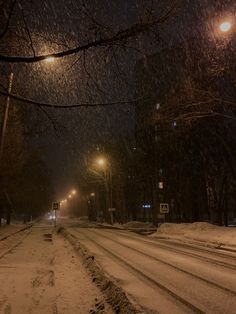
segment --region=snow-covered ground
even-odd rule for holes
[[[0,239],[8,235],[18,231],[25,227],[26,227],[26,225],[20,224],[13,224],[9,225],[2,225],[0,228]]]
[[[121,224],[116,222],[112,225],[108,223],[104,222],[89,221],[88,217],[86,216],[82,216],[84,217],[74,218],[67,218],[59,217],[58,222],[64,225],[69,225],[75,227],[83,227],[90,228],[88,227],[94,228],[99,227],[112,228],[126,230],[136,230],[141,229],[139,230],[148,229],[155,230],[156,228],[153,224],[149,222],[133,221],[128,222],[124,224]]]
[[[157,231],[149,236],[154,237],[161,239],[164,238],[174,240],[180,240],[186,242],[191,242],[195,241],[202,244],[217,246],[231,247],[236,250],[236,227],[222,227],[218,226],[205,222],[197,222],[193,223],[182,223],[178,224],[170,223],[164,223],[156,230]],[[93,228],[98,226],[107,228],[111,228],[123,230],[140,231],[147,231],[153,232],[156,228],[152,223],[136,221],[131,221],[125,224],[120,224],[116,223],[112,226],[107,223],[102,223],[90,222],[85,219],[78,219],[74,221],[72,219],[68,224],[75,227],[83,227],[87,228],[91,227]]]
[[[72,247],[62,236],[55,233],[51,225],[41,223],[34,226],[31,231],[27,230],[28,234],[24,231],[24,235],[21,239],[21,233],[17,233],[18,241],[18,245],[14,247],[13,236],[3,241],[8,244],[8,253],[1,256],[4,250],[6,251],[6,245],[0,249],[0,313],[9,314],[55,314],[59,313],[64,314],[84,314],[89,313],[93,314],[112,313],[114,312],[106,302],[100,290],[95,286],[90,277],[84,268],[81,260],[75,253]]]
[[[195,313],[224,314],[235,313],[236,303],[236,262],[236,255],[232,252],[222,252],[213,248],[206,248],[199,246],[168,241],[162,239],[152,238],[124,230],[100,228],[93,228],[67,227],[66,230],[72,235],[73,241],[77,242],[78,247],[85,247],[87,250],[88,258],[93,257],[93,261],[99,264],[103,271],[116,280],[117,284],[126,292],[130,299],[140,306],[144,313],[157,313],[170,314]]]
[[[236,248],[236,228],[232,227],[223,227],[217,226],[204,222],[196,222],[191,224],[186,224],[182,223],[180,224],[166,223],[161,225],[155,233],[150,236],[152,237],[161,238],[174,239],[186,241],[198,241],[202,243],[211,244],[218,246],[231,246]]]
[[[158,228],[151,223],[147,222],[133,221],[131,221],[124,224],[114,223],[113,225],[106,223],[96,223],[97,226],[107,228],[111,228],[123,230],[138,231],[142,232],[149,231],[154,231]]]
[[[191,242],[195,241],[199,244],[211,245],[221,247],[230,247],[236,250],[236,227],[222,227],[210,224],[206,222],[184,223],[177,224],[171,223],[166,223],[162,224],[158,229],[152,223],[146,222],[135,221],[131,221],[125,224],[114,223],[113,225],[107,223],[103,223],[91,222],[86,217],[82,217],[82,218],[62,220],[59,222],[65,225],[73,227],[93,228],[102,227],[110,229],[115,228],[113,229],[127,230],[139,232],[145,234],[145,230],[147,233],[153,233],[149,236],[161,239],[162,238],[187,242]]]

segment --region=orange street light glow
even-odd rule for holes
[[[104,166],[105,162],[105,160],[101,158],[100,160],[99,158],[97,162],[99,166]]]
[[[55,58],[53,57],[49,57],[45,58],[45,61],[49,63],[51,63],[55,61]]]
[[[232,23],[231,23],[227,21],[224,22],[220,24],[220,28],[221,32],[224,32],[225,33],[231,30],[232,26]]]

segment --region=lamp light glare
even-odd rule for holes
[[[99,159],[98,162],[99,166],[103,166],[105,163],[104,159]]]
[[[230,31],[231,27],[232,29],[232,24],[230,22],[226,21],[220,24],[220,28],[221,32],[227,33],[226,32]]]
[[[45,60],[46,62],[51,63],[55,61],[55,58],[53,57],[47,57]]]

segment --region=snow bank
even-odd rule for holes
[[[208,243],[212,243],[217,245],[236,246],[236,228],[230,227],[221,227],[217,226],[204,222],[198,222],[190,224],[178,224],[168,223],[162,224],[155,234],[151,235],[153,237],[179,239],[189,239]]]
[[[58,219],[58,223],[69,227],[87,228],[92,228],[96,227],[96,226],[95,222],[89,221],[87,216],[82,216],[78,218],[63,218],[59,217]]]
[[[90,274],[92,278],[92,280],[104,294],[106,297],[106,301],[111,305],[114,310],[114,313],[135,314],[142,313],[140,310],[138,305],[126,295],[122,288],[120,287],[114,279],[109,277],[108,273],[103,270],[100,265],[96,262],[96,258],[91,254],[87,248],[82,245],[68,230],[64,228],[60,228],[59,232],[61,232],[67,240],[71,243],[75,250],[78,255],[82,257],[83,264]],[[106,312],[98,312],[102,314]]]
[[[146,222],[134,221],[130,221],[123,225],[123,227],[128,229],[131,228],[156,228],[152,223]]]
[[[129,230],[138,231],[151,230],[152,232],[156,230],[156,225],[155,227],[152,223],[146,222],[135,221],[131,221],[124,224],[114,223],[113,225],[103,222],[104,223],[100,223],[96,224],[100,227],[108,228],[110,229],[115,228],[113,229]]]

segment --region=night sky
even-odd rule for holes
[[[22,96],[44,102],[62,104],[106,102],[134,98],[134,67],[137,61],[148,55],[193,36],[205,36],[217,17],[230,15],[228,8],[235,8],[235,1],[221,1],[194,0],[190,1],[179,1],[175,14],[158,29],[158,34],[152,34],[135,41],[130,45],[136,49],[122,49],[118,51],[113,47],[108,51],[104,48],[92,51],[85,55],[81,54],[58,60],[51,64],[44,63],[28,65],[20,64],[14,65],[14,78],[13,91]],[[134,106],[127,104],[123,104],[106,108],[101,107],[58,110],[47,109],[46,113],[36,108],[31,108],[30,120],[27,122],[31,127],[36,125],[36,132],[27,139],[30,145],[40,150],[53,174],[53,180],[56,185],[56,190],[61,191],[74,183],[79,174],[80,160],[89,149],[92,143],[96,144],[107,139],[109,142],[114,137],[122,137],[134,134]],[[147,8],[152,8],[153,14],[157,14],[169,5],[172,1],[108,1],[87,1],[84,7],[81,1],[70,0],[36,1],[22,2],[24,8],[28,26],[32,33],[32,39],[36,54],[58,51],[90,40],[97,36],[96,27],[105,30],[113,29],[118,30],[129,26],[145,18]],[[25,54],[32,53],[28,44],[23,41],[13,39],[12,53]],[[21,20],[19,7],[15,11],[15,19]],[[2,65],[2,76],[6,77],[7,67]],[[0,51],[6,51],[3,45]],[[94,24],[93,19],[99,22]]]

